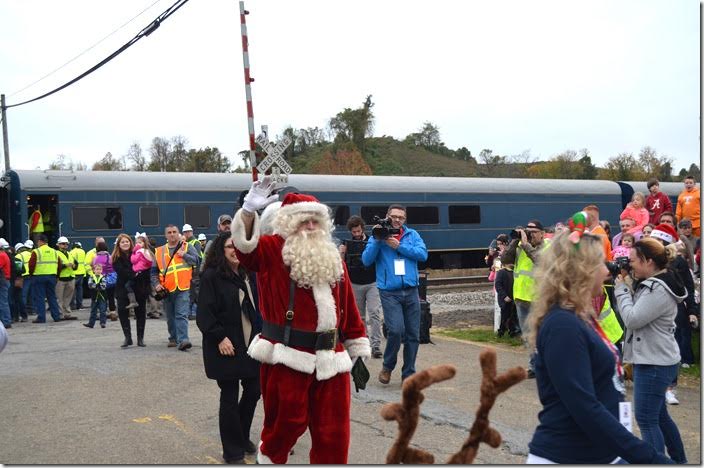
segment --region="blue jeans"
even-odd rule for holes
[[[525,302],[521,301],[515,301],[518,319],[523,339],[524,344],[527,344],[526,338],[529,332],[529,329],[527,320],[530,310],[530,303]],[[535,353],[532,349],[530,353],[529,364],[529,369],[535,371]]]
[[[99,318],[101,325],[105,325],[107,318],[107,302],[104,296],[100,298],[95,300],[94,300],[92,305],[91,310],[90,316],[88,324],[93,327],[99,314]]]
[[[169,336],[169,341],[175,341],[177,345],[185,341],[189,341],[188,332],[189,298],[189,290],[183,291],[176,290],[176,291],[169,293],[167,297],[163,300],[166,317]]]
[[[404,345],[402,375],[403,379],[415,373],[415,363],[419,345],[420,313],[420,305],[417,287],[397,290],[379,290],[385,324],[387,329],[387,341],[383,359],[383,367],[391,372],[396,366],[398,352],[403,341]]]
[[[48,301],[49,309],[52,317],[54,321],[60,321],[60,315],[59,308],[56,296],[56,286],[57,278],[53,275],[37,275],[32,278],[33,301],[34,306],[37,313],[37,321],[46,322],[46,311],[44,303],[45,299]]]
[[[29,276],[24,276],[23,279],[22,296],[23,304],[31,310],[36,312],[36,308],[33,304],[32,298],[30,295],[30,290],[32,283],[33,277]]]
[[[685,452],[678,428],[668,413],[665,398],[666,389],[672,382],[678,371],[678,365],[664,366],[637,364],[633,365],[635,418],[640,428],[642,439],[652,445],[658,451],[665,454],[665,446],[669,455],[676,463],[687,463]]]
[[[10,310],[9,299],[8,295],[9,289],[9,281],[2,276],[0,279],[0,321],[2,321],[3,325],[8,326],[12,326],[12,318]]]
[[[83,283],[84,275],[75,275],[75,290],[74,299],[73,303],[76,309],[82,308],[83,296]]]

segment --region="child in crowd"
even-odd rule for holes
[[[497,296],[497,300],[501,310],[500,317],[500,323],[497,334],[500,339],[507,331],[510,337],[520,336],[521,332],[518,323],[516,308],[513,298],[513,269],[515,261],[515,254],[504,251],[500,258],[500,268],[496,271],[495,286]]]
[[[650,237],[651,234],[655,227],[655,225],[651,223],[649,223],[645,225],[642,230],[643,237]]]
[[[105,277],[103,273],[102,265],[98,264],[93,265],[93,270],[88,279],[88,285],[89,289],[95,290],[95,296],[92,304],[89,322],[82,324],[86,327],[93,328],[99,313],[99,317],[101,328],[105,328],[106,324],[107,316],[106,312],[107,308],[107,300],[105,292],[107,286]]]
[[[125,307],[128,309],[132,309],[138,306],[135,294],[134,293],[134,286],[137,282],[140,275],[145,275],[149,276],[153,261],[153,256],[146,243],[146,235],[138,233],[135,237],[135,246],[130,258],[135,276],[126,282],[126,287],[129,304]]]
[[[627,233],[623,233],[621,240],[621,244],[616,247],[612,250],[612,258],[625,257],[629,257],[631,249],[635,242],[635,238],[633,234]]]
[[[650,222],[650,216],[648,211],[645,207],[645,198],[642,192],[635,192],[632,196],[632,200],[621,213],[620,218],[622,220],[629,217],[635,221],[635,226],[628,231],[631,233],[635,233],[642,230],[644,226]]]

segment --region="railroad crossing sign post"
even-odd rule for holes
[[[273,183],[288,183],[288,174],[292,173],[292,168],[288,164],[283,157],[284,151],[290,146],[292,142],[291,138],[286,135],[276,144],[270,142],[265,131],[256,137],[256,141],[267,155],[257,166],[257,170],[262,174],[271,168],[271,172],[270,176]]]

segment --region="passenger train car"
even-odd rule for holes
[[[374,215],[384,216],[389,204],[399,203],[407,206],[408,224],[420,233],[431,253],[425,267],[436,269],[480,267],[488,245],[496,236],[532,219],[538,219],[546,226],[565,220],[589,203],[599,205],[601,217],[616,225],[621,211],[635,190],[648,193],[644,182],[626,182],[530,179],[307,175],[289,176],[289,189],[312,194],[331,207],[336,227],[336,236],[342,239],[349,237],[345,225],[350,215],[361,215],[369,224]],[[0,217],[4,222],[0,235],[13,245],[28,238],[28,219],[37,207],[45,215],[52,244],[61,235],[67,236],[71,242],[80,240],[86,249],[92,248],[95,236],[104,236],[109,243],[120,233],[144,232],[162,242],[165,225],[192,224],[195,234],[205,233],[209,238],[217,233],[217,219],[220,214],[232,214],[238,207],[238,196],[252,184],[250,174],[67,171],[10,170],[2,178],[0,194]],[[682,188],[682,183],[661,183],[661,189],[675,201]]]

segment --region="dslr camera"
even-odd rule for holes
[[[516,239],[520,241],[521,237],[520,231],[524,230],[525,229],[521,226],[517,226],[516,228],[510,231],[509,235],[509,239],[512,240]]]
[[[613,278],[615,278],[620,274],[621,270],[627,271],[631,271],[630,261],[629,257],[624,256],[615,258],[613,262],[606,262],[606,265]]]
[[[157,301],[161,301],[165,299],[168,295],[169,294],[167,290],[166,289],[162,289],[154,292],[154,299]]]
[[[400,233],[400,229],[392,227],[392,222],[389,217],[382,219],[377,216],[372,217],[372,221],[375,225],[372,230],[372,234],[376,239],[380,240],[384,240],[391,236],[396,235]]]

